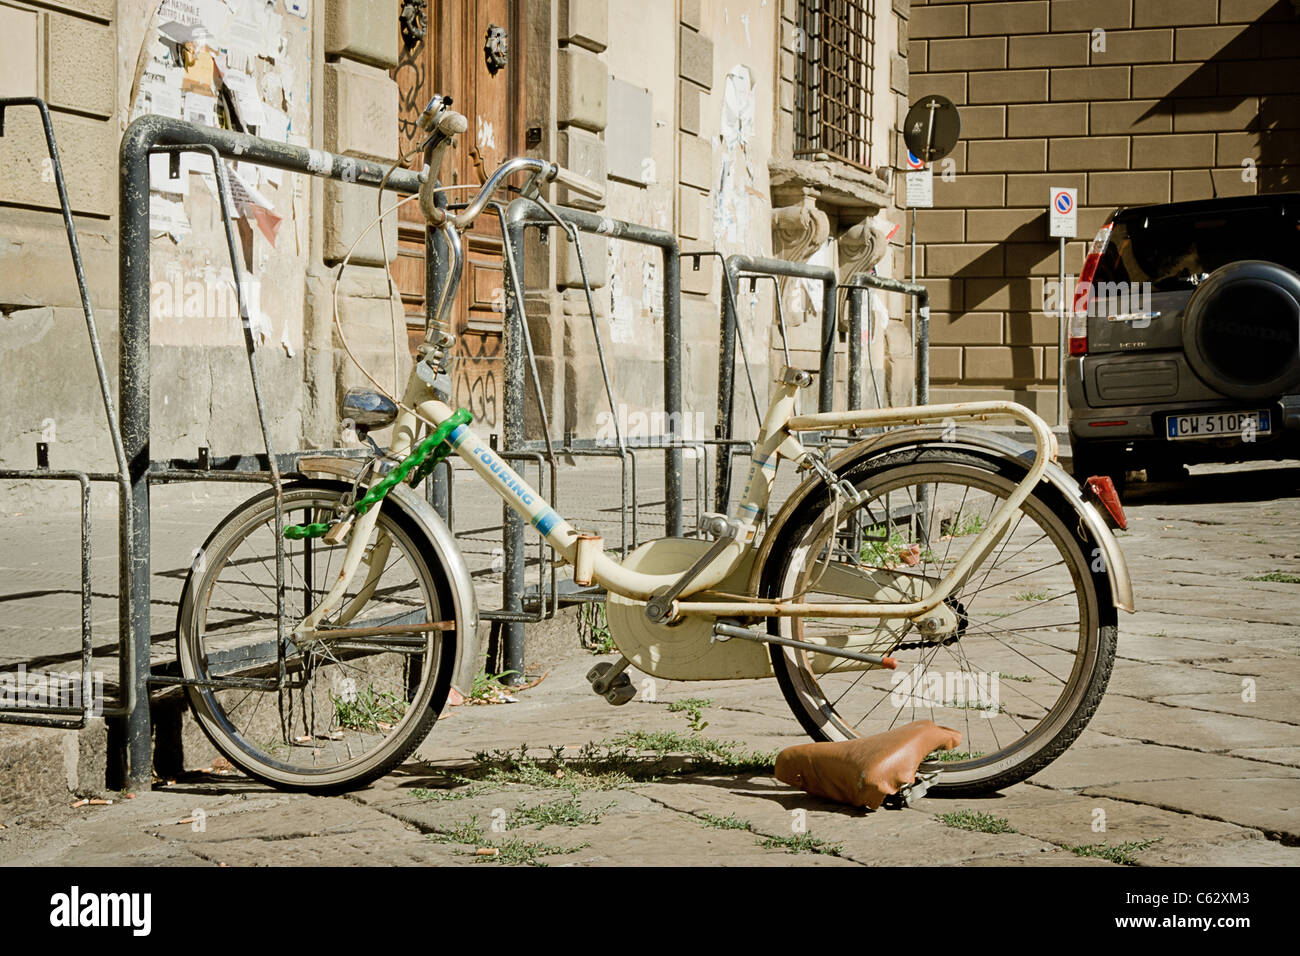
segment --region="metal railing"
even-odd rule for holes
[[[0,136],[6,107],[36,106],[41,112],[118,470],[102,474],[50,469],[43,454],[36,469],[0,472],[0,479],[75,481],[81,489],[82,539],[82,669],[91,668],[89,482],[115,482],[119,488],[119,673],[123,702],[100,713],[120,720],[126,785],[146,788],[152,776],[150,685],[185,684],[187,679],[150,668],[150,485],[192,481],[269,482],[277,491],[277,525],[283,520],[278,492],[282,475],[295,473],[302,456],[358,456],[359,449],[278,453],[272,446],[230,214],[230,193],[223,162],[226,158],[378,188],[387,171],[378,164],[156,116],[138,118],[127,130],[120,148],[120,419],[112,400],[48,111],[41,100],[0,99]],[[737,345],[757,408],[758,397],[736,308],[740,279],[810,278],[823,286],[819,357],[818,409],[833,410],[838,293],[848,289],[849,341],[848,395],[851,404],[861,402],[861,295],[870,288],[918,298],[917,394],[920,404],[928,400],[928,294],[923,286],[863,274],[841,287],[832,269],[783,260],[680,251],[671,233],[570,208],[551,210],[523,199],[496,207],[505,241],[508,288],[506,313],[503,457],[537,463],[540,478],[549,472],[549,493],[556,496],[557,455],[612,455],[624,461],[623,510],[628,512],[627,477],[631,477],[632,546],[637,545],[637,449],[652,449],[665,455],[665,534],[683,534],[683,452],[697,448],[696,481],[697,512],[703,505],[708,446],[716,447],[715,507],[725,510],[731,479],[731,459],[749,444],[732,438]],[[214,458],[203,448],[195,460],[153,460],[150,453],[150,155],[166,153],[178,171],[180,152],[203,152],[213,160],[265,452]],[[650,440],[629,440],[619,432],[615,449],[566,438],[554,444],[524,309],[524,231],[560,228],[574,239],[581,232],[660,249],[662,257],[664,411],[669,433]],[[681,296],[681,259],[723,258],[718,395],[718,435],[710,442],[675,433],[683,419]],[[516,514],[503,506],[503,607],[482,616],[501,624],[506,668],[524,671],[524,624],[553,614],[558,604],[554,563],[546,559],[544,542],[538,545],[538,568],[551,570],[548,588],[542,571],[535,603],[526,609],[524,526]],[[80,727],[91,713],[86,707],[0,713],[0,721]],[[527,440],[524,427],[525,379],[531,377],[542,423],[542,442]],[[579,247],[579,260],[608,399],[618,418],[602,341]],[[451,468],[446,464],[427,492],[446,518],[452,518]],[[388,175],[387,188],[405,195],[419,191],[419,174],[399,168]],[[433,240],[426,243],[428,289],[440,288],[442,259]],[[277,579],[283,581],[283,543],[277,539]],[[777,310],[785,346],[784,315],[778,294]]]
[[[386,168],[376,163],[149,114],[137,119],[126,129],[120,148],[119,257],[121,435],[129,467],[129,493],[121,508],[120,587],[124,596],[123,657],[131,659],[136,698],[126,717],[124,740],[127,783],[134,786],[147,786],[151,777],[151,721],[148,704],[150,673],[150,482],[161,480],[244,480],[268,478],[277,483],[281,461],[271,449],[263,411],[259,406],[267,448],[264,472],[224,473],[216,469],[177,472],[150,458],[150,183],[149,156],[157,150],[178,147],[308,175],[376,187],[385,179]],[[408,194],[418,192],[421,177],[413,171],[398,169],[388,175],[387,189]],[[246,309],[240,295],[247,345],[252,348]],[[159,677],[156,681],[174,683],[177,679]],[[257,373],[250,351],[250,371]]]

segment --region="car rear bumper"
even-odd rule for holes
[[[1093,447],[1110,446],[1117,451],[1131,448],[1134,458],[1191,462],[1234,461],[1294,457],[1300,454],[1300,394],[1269,402],[1226,400],[1121,406],[1096,409],[1071,409],[1069,422],[1071,443]],[[1271,433],[1254,436],[1248,441],[1237,435],[1204,439],[1187,438],[1174,441],[1166,439],[1166,419],[1174,415],[1190,415],[1217,412],[1246,411],[1265,408],[1271,412]]]

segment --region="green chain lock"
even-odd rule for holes
[[[441,448],[453,430],[472,421],[472,416],[465,408],[460,408],[445,422],[437,427],[405,458],[382,479],[370,488],[367,493],[352,505],[353,513],[363,516],[372,506],[381,501],[398,484],[404,481],[412,470],[417,469],[412,484],[416,485],[440,462],[450,455],[453,447],[448,443],[445,448]],[[287,526],[284,530],[284,537],[295,540],[319,537],[327,533],[331,524],[319,523]]]

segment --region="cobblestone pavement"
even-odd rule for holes
[[[529,670],[548,676],[513,704],[454,707],[405,766],[367,789],[337,798],[281,794],[233,775],[203,774],[105,806],[54,806],[0,822],[0,862],[11,864],[496,864],[534,860],[552,865],[671,864],[780,865],[1062,865],[1300,865],[1300,584],[1287,582],[1300,575],[1300,470],[1290,464],[1200,468],[1181,486],[1132,486],[1127,501],[1132,530],[1121,537],[1136,586],[1139,613],[1121,617],[1118,661],[1105,698],[1087,730],[1066,754],[1028,782],[979,800],[926,798],[910,809],[867,813],[820,801],[781,785],[767,771],[664,773],[655,781],[554,773],[549,748],[563,746],[571,757],[585,744],[631,731],[694,733],[671,702],[708,697],[702,738],[737,741],[736,750],[773,751],[804,739],[774,682],[658,683],[656,699],[613,708],[590,693],[583,676],[593,661],[570,631],[530,647]],[[66,592],[56,614],[50,593],[43,612],[1,598],[0,667],[67,639]],[[8,593],[63,590],[64,580],[41,570],[60,535],[27,532],[26,547],[2,555]],[[491,787],[458,783],[452,774],[475,767],[472,753],[523,747],[540,768],[526,783]],[[945,825],[943,815],[976,810],[1004,820],[1013,832],[969,831]],[[97,559],[105,613],[95,621],[112,638],[112,554]],[[160,631],[174,613],[163,597],[157,616]],[[181,519],[167,517],[158,527],[180,529]],[[498,856],[475,855],[492,845]]]

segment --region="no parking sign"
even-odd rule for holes
[[[1072,188],[1055,187],[1050,190],[1049,215],[1049,237],[1074,238],[1077,234],[1077,190]]]

